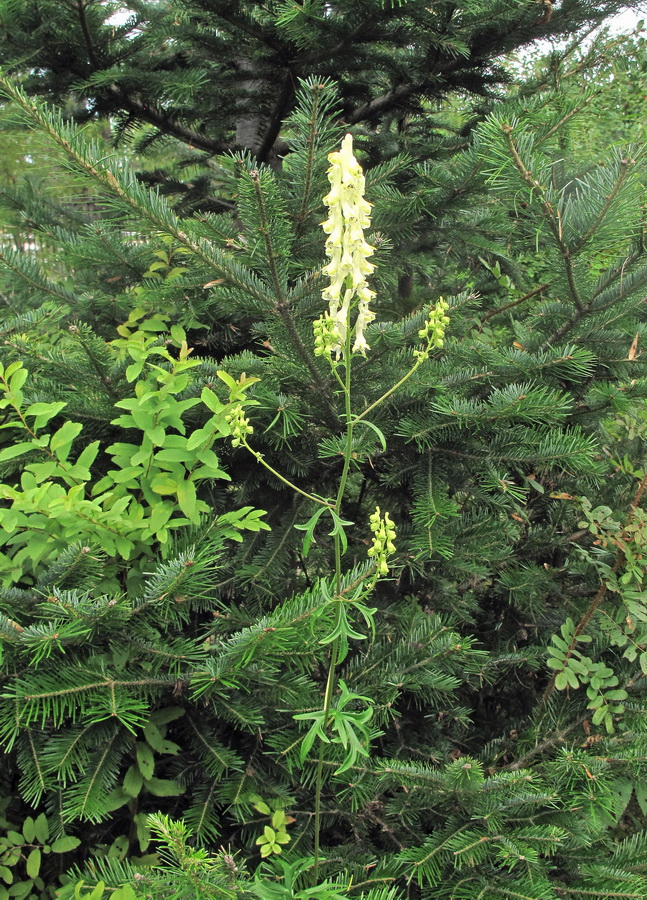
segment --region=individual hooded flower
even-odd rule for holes
[[[354,301],[358,300],[358,310],[353,351],[364,353],[368,348],[363,329],[376,317],[368,305],[375,293],[369,289],[366,279],[374,270],[374,265],[368,259],[374,252],[374,248],[365,241],[364,232],[370,225],[370,204],[364,199],[365,181],[361,167],[353,155],[352,136],[346,134],[340,150],[329,154],[330,168],[328,174],[331,187],[323,202],[329,208],[329,218],[322,224],[327,236],[325,250],[330,262],[322,269],[331,282],[322,292],[322,298],[328,302],[330,319],[334,324],[335,341],[329,344],[329,350],[340,356],[345,345],[350,312]]]
[[[364,294],[360,295],[357,318],[355,324],[355,340],[353,346],[353,352],[360,352],[364,354],[369,347],[364,336],[364,328],[375,319],[375,313],[369,308],[368,304],[375,293],[367,290]]]

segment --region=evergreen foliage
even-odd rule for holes
[[[287,150],[286,122],[296,107],[300,79],[335,80],[339,94],[339,109],[346,124],[362,126],[370,137],[372,163],[391,158],[404,139],[422,158],[428,156],[429,128],[440,138],[445,127],[442,114],[434,111],[441,99],[460,92],[482,98],[485,108],[509,78],[500,56],[544,38],[570,36],[583,26],[595,26],[625,6],[620,0],[569,0],[556,6],[549,0],[481,3],[470,0],[431,7],[423,0],[309,0],[299,3],[288,0],[217,0],[111,2],[39,0],[4,0],[0,8],[0,60],[22,72],[29,92],[64,103],[68,113],[84,121],[96,115],[114,118],[118,137],[146,151],[158,142],[181,148],[184,166],[226,151],[248,150],[259,162],[277,164]],[[183,189],[188,203],[216,212],[231,206],[231,199],[208,170],[187,180],[159,154],[149,176],[165,190]],[[425,128],[417,117],[425,110]]]
[[[29,255],[3,244],[0,286],[8,304],[1,325],[0,588],[2,785],[8,797],[0,824],[0,898],[228,898],[242,892],[262,898],[404,897],[468,900],[645,897],[647,802],[647,614],[645,610],[645,337],[644,154],[639,145],[614,145],[594,162],[568,150],[592,95],[552,89],[547,72],[496,100],[490,89],[508,76],[492,64],[493,54],[616,8],[574,5],[491,8],[444,10],[444,27],[429,28],[430,7],[411,2],[338,4],[329,16],[315,3],[133,4],[135,21],[107,33],[102,5],[4,4],[16,18],[3,40],[24,55],[34,26],[42,44],[24,87],[59,99],[72,85],[99,110],[119,114],[122,133],[143,122],[206,153],[214,155],[194,196],[151,183],[7,77],[0,84],[22,124],[47,138],[72,181],[94,197],[88,214],[17,188],[6,203],[43,250]],[[327,155],[337,149],[348,125],[354,129],[371,209],[376,319],[364,330],[370,350],[335,361],[314,353],[313,323],[322,313]],[[431,101],[459,89],[487,95],[489,105],[456,129],[461,114],[449,108],[446,135]],[[284,65],[291,85],[278,100],[267,87]],[[69,53],[67,77],[55,80],[53,53]],[[267,129],[248,143],[238,137],[252,119]],[[144,65],[161,33],[168,40],[154,66]],[[70,23],[67,46],[42,39]]]

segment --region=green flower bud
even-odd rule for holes
[[[434,308],[430,311],[428,319],[423,328],[419,330],[418,336],[427,341],[427,348],[424,350],[414,350],[414,356],[419,359],[424,359],[428,358],[429,351],[433,348],[441,349],[444,345],[444,339],[446,327],[450,321],[449,317],[445,313],[449,308],[449,304],[441,297]]]
[[[336,323],[327,312],[313,322],[313,327],[315,339],[315,348],[314,352],[315,356],[326,356],[330,358],[338,343],[338,337]]]
[[[373,533],[373,540],[372,545],[367,552],[368,556],[375,559],[378,575],[387,575],[389,570],[387,559],[389,555],[395,553],[396,549],[394,542],[396,535],[395,526],[387,511],[382,518],[380,508],[376,506],[376,511],[369,518],[370,528]]]
[[[237,404],[225,417],[226,422],[231,426],[232,447],[237,447],[244,441],[247,435],[253,433],[253,427],[249,425],[249,421],[245,416],[242,404]]]

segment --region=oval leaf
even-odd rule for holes
[[[27,857],[26,866],[26,871],[29,877],[33,879],[37,878],[40,872],[41,856],[41,850],[38,848],[34,848]]]
[[[54,842],[51,846],[52,853],[64,853],[76,849],[81,844],[81,840],[79,838],[69,835],[65,835]]]

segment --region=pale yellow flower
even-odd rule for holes
[[[358,313],[355,325],[355,340],[353,346],[353,352],[358,352],[365,353],[369,346],[364,335],[364,328],[375,319],[375,312],[370,309],[368,304],[372,296],[374,296],[373,292],[367,291],[370,296],[360,298],[358,306]]]
[[[343,138],[341,149],[329,154],[330,168],[328,174],[331,187],[323,202],[329,209],[329,216],[322,226],[327,235],[325,250],[330,261],[322,270],[329,277],[330,283],[322,292],[322,297],[329,303],[329,315],[334,324],[336,341],[330,348],[339,356],[342,352],[346,341],[349,317],[354,300],[358,300],[358,313],[355,325],[355,339],[352,351],[364,353],[368,348],[363,329],[376,317],[367,304],[376,295],[369,289],[366,277],[374,271],[374,265],[367,260],[374,252],[374,248],[365,241],[364,232],[370,225],[370,215],[371,205],[364,199],[365,181],[361,166],[353,155],[352,135],[348,134]]]

